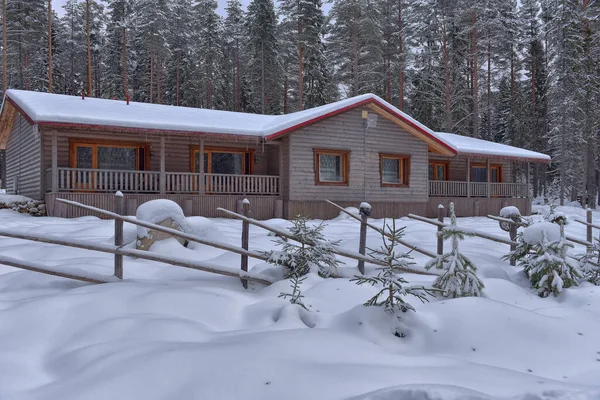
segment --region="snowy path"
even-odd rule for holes
[[[558,298],[541,299],[532,293],[522,275],[499,258],[508,251],[508,246],[477,238],[468,238],[463,249],[479,268],[485,284],[485,298],[436,301],[424,304],[413,302],[418,312],[404,316],[406,339],[392,336],[386,318],[361,306],[374,290],[357,286],[345,279],[325,280],[310,276],[305,283],[304,296],[310,312],[302,312],[276,296],[287,289],[288,281],[244,292],[238,280],[139,260],[125,259],[125,283],[90,285],[2,266],[0,270],[0,399],[20,400],[115,399],[411,399],[600,399],[600,288],[589,285],[567,290]],[[68,266],[106,275],[112,274],[112,255],[4,238],[0,238],[0,255],[57,266]],[[108,243],[112,240],[113,223],[89,217],[75,220],[30,217],[1,210],[0,227]],[[239,266],[239,256],[198,245],[188,250],[169,240],[152,251],[232,266]],[[346,218],[327,221],[326,237],[342,240],[342,246],[353,251],[358,248],[358,223]],[[207,236],[239,245],[241,222],[216,218],[207,225]],[[435,227],[403,218],[408,240],[435,252]],[[461,218],[458,225],[507,237],[496,222],[484,218]],[[272,248],[272,238],[259,228],[250,227],[250,249]],[[585,239],[585,226],[570,222],[566,233]],[[431,276],[406,275],[413,283],[431,283]],[[368,247],[379,246],[378,234],[369,233]],[[265,265],[251,259],[249,268],[262,271]],[[567,214],[584,216],[584,210],[567,208]],[[422,266],[427,258],[414,253],[416,265]],[[268,223],[284,227],[288,222],[274,219]],[[136,230],[126,225],[126,238]],[[344,268],[351,272],[356,265],[350,262]],[[593,218],[600,222],[600,212]]]

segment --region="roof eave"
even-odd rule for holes
[[[533,157],[525,157],[506,155],[493,155],[481,153],[467,152],[460,152],[459,150],[458,154],[459,156],[470,157],[476,157],[494,159],[510,160],[517,161],[537,163],[546,164],[551,164],[551,158],[545,159]]]

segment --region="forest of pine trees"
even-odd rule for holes
[[[227,0],[224,16],[217,13],[218,0],[69,0],[58,17],[51,0],[2,0],[3,87],[79,95],[84,90],[88,96],[122,99],[128,95],[134,101],[269,114],[288,113],[317,106],[345,97],[368,93],[377,94],[431,128],[496,141],[550,154],[554,160],[550,166],[536,166],[531,172],[535,195],[555,196],[568,201],[580,196],[594,203],[598,193],[600,94],[600,2],[593,0],[330,0],[331,6],[326,15],[321,0],[252,0],[245,10],[239,0]]]

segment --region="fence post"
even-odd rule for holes
[[[371,208],[370,204],[364,202],[359,205],[359,211],[361,218],[360,234],[359,245],[359,253],[364,256],[366,253],[366,246],[367,230],[368,218],[371,213]],[[358,265],[359,273],[364,274],[365,272],[365,263],[363,260],[359,260]]]
[[[592,243],[593,237],[592,226],[589,225],[590,224],[592,224],[593,220],[592,215],[592,211],[589,207],[586,211],[586,222],[589,224],[586,226],[586,240],[590,243]]]
[[[115,246],[120,247],[123,245],[123,221],[115,219],[114,226],[115,230],[114,241]],[[124,198],[123,193],[119,191],[115,193],[114,204],[114,211],[116,214],[123,215],[124,213]],[[115,254],[114,259],[114,275],[120,279],[123,279],[123,256],[121,255]]]
[[[441,256],[442,254],[443,256],[443,249],[444,241],[441,233],[443,229],[441,226],[438,226],[437,231],[438,231],[437,246],[437,254]],[[438,221],[443,223],[444,221],[444,216],[445,210],[443,205],[439,203],[438,208]]]
[[[242,248],[248,251],[249,245],[249,223],[246,221],[242,221]],[[248,255],[241,255],[241,270],[247,272],[248,270]],[[243,208],[242,212],[245,217],[248,217],[249,213],[249,209],[250,203],[248,199],[243,199]],[[241,279],[243,287],[246,289],[248,288],[248,283],[247,279]]]
[[[516,223],[511,223],[509,233],[511,242],[515,242],[517,238],[517,236],[518,224]],[[512,257],[510,259],[510,265],[512,266],[516,266],[516,258]],[[516,250],[516,244],[511,244],[510,247],[510,251],[513,252]]]

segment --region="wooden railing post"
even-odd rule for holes
[[[586,224],[586,241],[590,243],[592,243],[593,239],[593,234],[592,229],[593,229],[591,225],[593,223],[592,210],[588,208],[586,211],[586,220],[588,224],[587,226]]]
[[[359,253],[364,256],[366,253],[366,244],[367,232],[368,218],[371,213],[371,208],[370,204],[364,202],[360,204],[359,211],[361,218],[360,234],[359,247]],[[365,264],[364,260],[358,260],[358,268],[360,273],[363,274],[365,273]]]
[[[511,223],[510,226],[509,231],[510,239],[513,243],[510,244],[510,251],[513,252],[516,250],[517,244],[516,245],[517,236],[518,224],[516,223]],[[510,261],[510,265],[512,266],[516,266],[516,258],[511,256]]]
[[[442,254],[443,256],[443,248],[444,242],[441,231],[442,233],[443,228],[442,226],[438,226],[437,231],[438,231],[437,246],[437,254],[441,256]],[[444,216],[445,210],[443,205],[439,203],[438,208],[438,221],[442,223],[444,222]]]
[[[242,221],[242,248],[247,251],[249,247],[249,223],[246,221]],[[247,273],[248,269],[248,255],[241,255],[241,270]],[[248,218],[249,213],[249,209],[250,203],[247,199],[243,199],[243,215]],[[247,289],[248,287],[248,283],[247,279],[242,278],[241,280],[244,288]]]
[[[115,246],[120,247],[123,245],[123,221],[115,219],[114,225],[115,229],[114,242]],[[124,213],[124,195],[119,191],[115,193],[114,204],[114,211],[116,214],[123,215]],[[118,279],[123,279],[123,256],[115,253],[114,260],[114,274]]]

